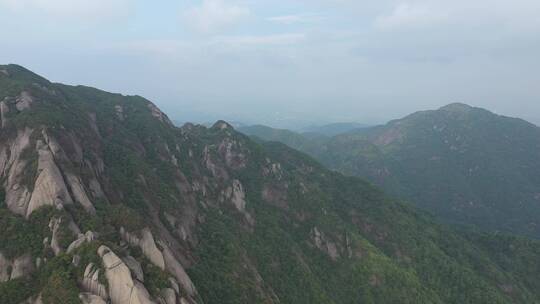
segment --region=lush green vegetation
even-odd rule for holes
[[[539,294],[528,281],[537,282],[536,269],[516,275],[508,273],[508,267],[499,261],[514,261],[515,256],[494,259],[489,252],[499,252],[504,241],[490,249],[470,242],[477,234],[465,233],[461,234],[436,224],[427,216],[418,214],[409,208],[389,201],[376,189],[358,180],[327,172],[324,176],[310,181],[316,183],[313,197],[295,196],[297,200],[289,202],[290,206],[297,204],[306,212],[311,212],[313,217],[305,222],[299,222],[292,216],[251,196],[257,224],[253,233],[248,233],[234,213],[210,214],[201,232],[203,241],[198,250],[201,261],[191,269],[191,276],[203,286],[201,292],[208,303],[234,303],[239,296],[251,303],[265,302],[266,298],[260,297],[260,288],[270,287],[280,300],[287,303],[491,303],[537,302]],[[351,243],[352,257],[343,246],[336,261],[312,246],[311,232],[312,226],[328,233],[338,247],[345,234]],[[287,155],[292,163],[283,162],[283,165],[298,166],[305,158],[295,159],[294,152],[275,145],[268,145],[265,150]],[[537,263],[538,251],[526,247],[522,250],[527,253],[519,263]],[[253,286],[253,275],[263,277],[262,286]],[[511,292],[504,292],[501,286],[511,285]],[[509,236],[506,241],[516,241]],[[530,246],[539,246],[534,241]]]
[[[34,222],[30,222],[19,216],[14,215],[6,209],[0,207],[0,251],[8,258],[14,258],[22,255],[28,253],[38,256],[42,253],[43,249],[42,241],[44,236],[46,233],[44,228],[48,230],[46,227]]]
[[[97,177],[104,193],[100,198],[92,197],[96,213],[87,213],[77,202],[60,210],[44,208],[38,210],[27,220],[14,215],[3,206],[0,210],[0,249],[8,258],[31,252],[34,257],[47,257],[47,261],[32,276],[0,284],[0,303],[16,303],[41,292],[45,303],[79,303],[77,279],[81,279],[88,262],[102,268],[96,249],[103,243],[121,257],[134,256],[142,265],[146,288],[156,297],[162,288],[169,287],[168,274],[147,261],[141,251],[122,240],[118,232],[121,227],[135,233],[145,226],[153,229],[155,237],[167,242],[191,265],[187,270],[197,289],[202,303],[429,303],[540,303],[540,243],[524,239],[456,230],[436,223],[431,217],[390,198],[367,182],[330,171],[308,156],[278,143],[256,143],[221,123],[211,128],[192,126],[176,129],[144,99],[113,94],[86,87],[74,87],[42,82],[47,90],[28,83],[41,80],[38,76],[17,76],[20,71],[13,67],[14,82],[1,78],[0,85],[17,87],[15,91],[35,87],[35,96],[41,98],[36,106],[11,116],[9,128],[45,125],[56,138],[76,137],[81,143],[84,162],[58,163],[61,170],[78,175],[84,183]],[[43,239],[50,236],[48,225],[52,217],[63,218],[65,224],[72,220],[84,231],[93,230],[99,240],[83,245],[72,253],[55,256],[43,250]],[[402,145],[375,145],[367,134],[354,134],[362,145],[347,146],[351,154],[344,159],[335,157],[342,164],[357,163],[356,155],[361,153],[366,161],[349,168],[373,168],[388,162],[385,155],[402,155],[394,164],[409,161],[408,154],[396,154]],[[232,203],[232,185],[239,183],[245,197],[245,209]],[[64,224],[59,234],[64,249],[74,238]],[[346,137],[333,139],[337,148],[347,144]],[[419,137],[408,148],[421,144]],[[440,177],[439,181],[450,181],[450,177]],[[409,185],[397,183],[400,188]]]
[[[21,278],[8,281],[9,282],[0,283],[0,303],[5,303],[9,304],[14,303],[20,303],[24,301],[35,294],[39,287],[39,285],[34,277],[30,278]]]
[[[150,293],[152,295],[156,296],[160,294],[160,290],[164,288],[168,288],[170,285],[168,279],[170,275],[166,272],[162,270],[158,267],[152,264],[147,260],[143,258],[143,263],[141,263],[142,267],[145,277],[145,286]]]
[[[74,268],[71,262],[72,261],[72,257],[68,255],[61,255],[56,257],[45,265],[43,270],[41,270],[42,298],[44,304],[55,304],[59,303],[72,304],[76,304],[80,303],[79,296],[79,290],[77,286]]]
[[[396,196],[401,197],[449,222],[470,225],[494,231],[540,237],[540,208],[538,203],[540,190],[540,159],[537,152],[540,148],[540,129],[526,121],[496,115],[485,110],[460,104],[453,104],[435,111],[418,112],[400,120],[393,121],[383,126],[359,130],[329,138],[305,136],[284,130],[277,130],[265,127],[254,127],[242,129],[246,133],[266,140],[279,141],[309,154],[328,166],[348,175],[364,177]]]

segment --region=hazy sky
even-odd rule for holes
[[[522,117],[540,124],[540,0],[534,0],[271,0],[159,0],[0,0],[0,62],[21,64],[54,81],[72,84],[84,84],[126,94],[139,94],[152,100],[166,111],[172,119],[201,121],[221,118],[286,126],[294,122],[311,122],[358,121],[368,123],[379,123],[418,110],[438,107],[451,102],[462,102],[487,108],[501,114]]]

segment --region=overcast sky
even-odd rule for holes
[[[452,102],[464,102],[510,116],[518,116],[540,124],[540,0],[534,0],[267,0],[159,0],[0,0],[0,62],[21,64],[53,81],[94,86],[108,91],[141,95],[155,102],[174,119],[201,121],[221,118],[252,123],[259,122],[285,127],[295,123],[350,121],[380,123],[418,110],[436,108]]]

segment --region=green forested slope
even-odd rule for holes
[[[247,132],[263,139],[283,142],[315,157],[324,164],[345,174],[363,177],[380,186],[393,195],[401,197],[449,222],[475,226],[492,231],[519,234],[539,238],[540,231],[540,128],[523,120],[496,115],[486,110],[461,104],[452,104],[437,110],[418,112],[399,120],[392,121],[386,125],[356,131],[336,136],[316,143],[305,137],[292,141],[282,133],[276,131],[273,137],[254,129]]]
[[[136,295],[141,303],[159,303],[172,291],[176,300],[194,303],[540,303],[539,273],[540,243],[522,239],[454,230],[436,223],[431,217],[391,198],[365,181],[327,170],[310,157],[277,143],[258,143],[235,131],[223,121],[209,128],[189,124],[177,129],[151,102],[139,97],[127,97],[84,87],[74,87],[44,82],[36,87],[37,76],[17,66],[0,66],[0,88],[5,89],[3,124],[0,136],[1,173],[0,252],[6,261],[27,255],[29,270],[22,277],[3,279],[0,285],[0,303],[20,303],[30,297],[29,304],[40,294],[43,303],[78,303],[92,292],[85,287],[84,280],[90,263],[100,271],[98,282],[113,296],[117,287],[109,264],[111,251],[124,261],[135,260],[141,269],[131,268],[129,281],[148,292],[146,300],[141,292]],[[44,172],[52,172],[58,168],[61,177],[48,179],[58,195],[64,183],[68,193],[34,210],[20,208],[28,201],[14,196],[24,188],[30,196],[47,197],[40,185]],[[93,237],[69,252],[74,240],[82,238],[76,232],[90,231]],[[29,107],[22,107],[20,95],[24,90],[32,97]],[[184,267],[195,288],[190,287],[176,271]],[[170,255],[179,263],[175,269],[168,260],[163,267],[159,259]],[[2,262],[0,272],[13,273],[13,264]],[[26,152],[17,157],[12,153],[19,144]],[[80,197],[79,186],[89,199],[90,206]],[[22,174],[15,174],[18,165],[26,167]],[[171,280],[181,287],[175,292]],[[29,133],[28,142],[19,140]]]

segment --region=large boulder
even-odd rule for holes
[[[154,238],[150,229],[145,228],[140,231],[139,236],[135,233],[130,233],[121,228],[120,232],[124,240],[133,246],[140,247],[143,253],[148,259],[153,264],[163,270],[165,269],[165,263],[163,255],[161,251],[157,247]]]
[[[82,303],[83,304],[107,304],[107,302],[102,298],[98,296],[88,293],[82,293],[78,295]]]
[[[98,254],[102,259],[103,264],[105,268],[105,273],[109,286],[109,294],[112,304],[156,304],[151,299],[145,287],[140,283],[133,280],[130,270],[122,260],[109,248],[105,246],[101,246],[98,250]]]
[[[81,285],[82,289],[87,292],[98,296],[104,299],[108,299],[109,297],[106,286],[100,283],[99,279],[100,277],[100,272],[99,268],[92,263],[91,263],[86,266]]]

